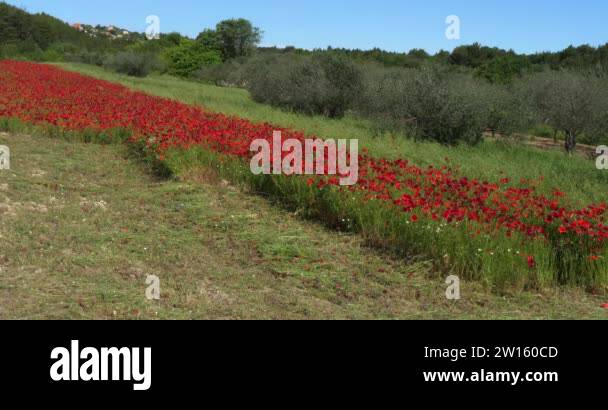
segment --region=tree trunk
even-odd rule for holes
[[[566,131],[566,137],[565,148],[568,154],[572,155],[574,152],[577,144],[576,139],[576,132]]]

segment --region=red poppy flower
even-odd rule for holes
[[[249,151],[252,141],[262,139],[273,142],[273,131],[281,131],[283,140],[292,139],[302,142],[315,136],[265,123],[254,123],[244,119],[211,112],[201,108],[131,90],[120,85],[65,71],[53,66],[6,60],[0,62],[0,118],[15,118],[44,127],[49,125],[72,131],[88,130],[105,133],[115,130],[130,130],[130,142],[141,142],[162,160],[168,149],[201,147],[227,157],[249,161],[255,153]],[[361,194],[361,202],[381,201],[409,215],[414,223],[424,214],[441,223],[464,223],[472,225],[471,232],[511,236],[519,234],[527,239],[550,240],[556,231],[583,244],[584,257],[604,254],[608,240],[607,204],[593,204],[581,209],[572,208],[566,194],[558,187],[548,196],[537,189],[543,179],[518,181],[501,173],[496,181],[484,181],[461,175],[456,167],[444,165],[420,167],[403,158],[392,159],[374,157],[364,148],[359,158],[359,181],[355,186],[337,188]],[[335,175],[329,175],[328,160],[323,175],[307,179],[308,186],[318,189],[340,184]],[[527,262],[532,269],[537,266],[532,256]],[[593,252],[586,243],[593,243]],[[330,153],[324,152],[326,160]]]

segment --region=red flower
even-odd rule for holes
[[[252,141],[263,138],[272,143],[273,131],[280,130],[283,138],[301,141],[315,136],[265,123],[258,123],[207,111],[201,108],[131,90],[123,86],[65,71],[53,66],[4,60],[0,64],[0,118],[12,118],[42,126],[51,125],[73,131],[89,130],[102,133],[118,130],[129,130],[131,143],[143,142],[163,160],[167,150],[175,147],[184,149],[198,147],[247,162],[254,154],[249,149]],[[409,215],[412,222],[417,222],[420,216],[425,215],[440,223],[465,223],[474,225],[471,232],[490,233],[511,236],[518,234],[530,239],[546,240],[558,229],[560,234],[569,234],[582,242],[591,241],[598,246],[592,252],[602,256],[608,239],[607,206],[604,202],[581,209],[572,208],[566,201],[566,194],[557,188],[548,196],[538,190],[539,180],[513,180],[501,172],[499,181],[482,181],[462,175],[450,165],[419,167],[403,158],[392,160],[372,156],[365,148],[359,158],[359,182],[355,186],[338,188],[361,194],[362,202],[381,201]],[[307,179],[308,186],[318,189],[339,183],[336,175]],[[527,262],[532,269],[537,264],[533,258]],[[584,248],[585,256],[590,255],[588,248]]]
[[[529,268],[532,269],[534,269],[536,266],[536,262],[534,256],[528,256],[527,260]]]

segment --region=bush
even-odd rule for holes
[[[83,51],[81,52],[67,52],[64,56],[64,61],[76,63],[80,63],[94,65],[101,67],[108,62],[108,56],[102,53],[94,52]]]
[[[192,74],[193,78],[212,84],[219,86],[246,88],[247,84],[247,78],[246,74],[248,69],[248,59],[240,58],[229,60],[221,64],[216,64],[204,66]]]
[[[185,40],[179,46],[173,47],[165,51],[164,57],[168,65],[168,72],[170,74],[182,77],[189,77],[199,70],[203,67],[222,63],[221,54],[217,51],[207,49],[200,43],[195,41]]]
[[[552,139],[557,142],[561,136],[558,130],[556,130],[549,126],[545,124],[536,124],[529,130],[529,134],[541,138]]]
[[[119,73],[135,77],[145,77],[151,73],[154,69],[159,69],[160,63],[157,57],[152,54],[142,54],[130,52],[121,52],[108,58],[104,65]]]
[[[347,110],[353,107],[353,103],[363,86],[362,75],[360,70],[355,64],[344,58],[326,55],[317,55],[310,57],[294,55],[274,55],[269,57],[259,58],[252,63],[246,75],[247,79],[247,87],[254,100],[275,106],[311,115],[320,114],[332,118],[343,117]]]
[[[322,100],[323,89],[327,85],[320,67],[311,65],[307,58],[296,56],[283,56],[275,55],[268,57],[255,59],[251,62],[246,74],[248,90],[255,101],[272,105],[278,107],[305,113],[310,115],[323,113]]]
[[[445,144],[456,144],[460,142],[475,144],[481,140],[487,119],[487,111],[483,103],[484,85],[469,75],[453,72],[443,68],[425,65],[420,69],[407,69],[381,70],[368,74],[366,93],[359,102],[359,111],[364,115],[378,122],[389,124],[393,128],[404,131],[410,136],[419,139],[429,139]]]
[[[4,44],[0,45],[0,59],[10,58],[14,58],[15,57],[19,54],[19,50],[16,44],[7,43],[9,44]]]
[[[32,60],[40,62],[60,62],[64,61],[64,54],[54,49],[46,49],[48,50],[38,52],[32,55]]]

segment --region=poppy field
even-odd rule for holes
[[[457,166],[444,165],[421,167],[406,158],[385,160],[364,149],[359,157],[359,182],[351,187],[340,187],[336,177],[295,175],[291,176],[250,175],[248,160],[255,154],[250,151],[250,142],[260,139],[272,140],[273,131],[280,130],[284,138],[302,140],[313,137],[302,132],[207,111],[203,108],[134,91],[124,86],[65,71],[53,66],[13,61],[0,61],[0,128],[35,126],[51,135],[76,135],[101,141],[126,140],[128,144],[143,146],[152,158],[177,174],[188,166],[203,165],[213,167],[223,176],[242,183],[299,211],[305,216],[319,220],[335,228],[359,233],[371,244],[414,258],[430,260],[436,272],[457,274],[464,278],[488,283],[492,287],[528,288],[545,286],[568,285],[597,289],[608,285],[607,243],[608,239],[607,203],[590,204],[583,208],[574,206],[565,189],[556,188],[549,195],[538,190],[538,180],[514,179],[506,175],[497,175],[495,180],[480,180],[463,175]]]

